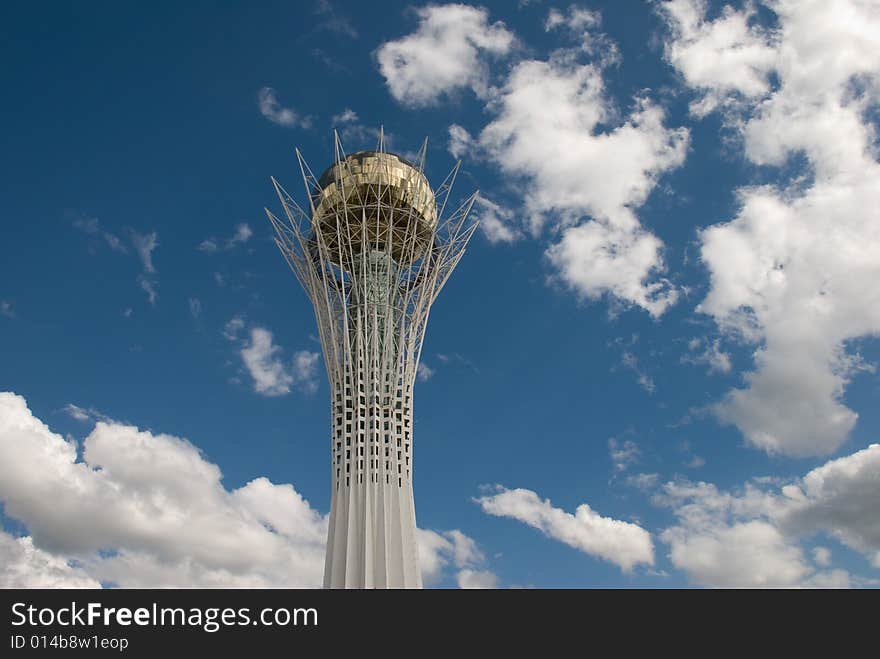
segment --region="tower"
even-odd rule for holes
[[[307,212],[272,178],[287,221],[266,211],[276,233],[275,241],[313,303],[331,393],[330,410],[331,504],[323,586],[333,588],[419,588],[422,584],[419,566],[412,481],[414,462],[413,425],[414,387],[430,307],[463,254],[477,223],[468,219],[476,192],[447,217],[443,215],[459,163],[434,193],[424,174],[425,141],[414,164],[386,150],[381,131],[376,150],[346,155],[336,134],[334,163],[317,179],[296,151],[308,201]]]

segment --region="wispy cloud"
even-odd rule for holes
[[[197,246],[197,250],[208,253],[214,253],[220,251],[221,247],[226,250],[234,249],[237,246],[247,243],[253,235],[253,231],[248,223],[241,223],[237,225],[233,234],[224,240],[212,236],[204,240]]]
[[[688,348],[689,352],[680,358],[682,363],[687,363],[707,366],[709,373],[728,373],[732,370],[732,366],[730,354],[723,351],[720,347],[720,339],[716,339],[710,342],[704,339],[694,338],[688,342]]]
[[[158,298],[158,293],[155,280],[154,280],[143,274],[138,276],[137,281],[142,290],[146,293],[149,303],[154,306]]]
[[[137,279],[139,285],[143,291],[147,294],[148,300],[151,305],[155,305],[158,298],[156,271],[152,258],[153,252],[159,245],[157,232],[154,231],[146,234],[141,234],[136,231],[131,231],[131,241],[140,260],[143,270]]]
[[[421,361],[420,362],[417,368],[417,379],[420,381],[426,381],[432,378],[435,373],[435,369],[431,368],[425,362]]]
[[[113,250],[122,253],[127,253],[127,249],[121,239],[114,233],[102,229],[98,218],[86,218],[80,217],[73,220],[73,226],[87,234],[103,238],[107,245]]]
[[[622,472],[626,470],[633,464],[637,462],[641,454],[639,446],[633,440],[625,440],[621,441],[616,438],[610,438],[608,441],[609,454],[616,472]]]
[[[258,103],[261,114],[270,121],[279,125],[289,127],[297,126],[306,129],[311,126],[311,119],[298,113],[291,108],[283,107],[278,100],[277,94],[276,90],[270,87],[263,87],[258,94]]]
[[[131,236],[132,242],[141,261],[145,273],[152,274],[156,272],[152,259],[152,253],[158,246],[157,234],[155,231],[145,234],[141,234],[133,230]]]
[[[99,421],[112,422],[111,418],[105,414],[94,408],[86,408],[78,406],[72,403],[67,403],[62,409],[72,418],[80,422]]]
[[[318,0],[314,13],[319,17],[316,27],[316,29],[329,31],[336,34],[353,39],[359,38],[358,32],[353,25],[349,17],[343,14],[328,0]]]
[[[656,388],[653,380],[640,366],[637,358],[635,354],[627,350],[622,353],[621,358],[621,365],[636,374],[638,384],[646,391],[650,394],[654,393]]]

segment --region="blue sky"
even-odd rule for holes
[[[274,244],[263,207],[280,212],[270,175],[304,202],[294,147],[319,171],[331,163],[334,126],[348,151],[374,147],[381,124],[394,151],[410,154],[428,137],[426,175],[437,186],[459,157],[464,162],[452,197],[462,200],[478,188],[481,228],[431,313],[415,407],[415,494],[423,571],[432,586],[634,587],[876,585],[880,575],[878,349],[880,326],[880,183],[876,131],[880,93],[880,10],[850,1],[718,3],[676,0],[655,3],[385,4],[383,13],[364,3],[125,3],[3,7],[4,88],[0,268],[0,486],[1,585],[319,585],[329,502],[328,391],[310,305]]]

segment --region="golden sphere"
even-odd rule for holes
[[[396,154],[372,151],[360,151],[331,166],[321,176],[313,196],[314,212],[312,219],[313,229],[330,251],[331,261],[346,266],[358,254],[371,250],[390,251],[395,261],[402,265],[410,264],[421,256],[430,241],[437,224],[437,211],[434,193],[424,175],[417,169]]]

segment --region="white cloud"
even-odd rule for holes
[[[255,391],[268,396],[276,396],[289,393],[294,379],[288,368],[280,358],[281,348],[273,343],[271,332],[263,328],[257,327],[251,329],[250,342],[241,349],[241,357],[253,380]]]
[[[351,39],[357,39],[358,33],[348,17],[338,12],[337,10],[329,0],[318,0],[314,14],[322,17],[315,28],[321,30],[326,30]]]
[[[276,485],[261,477],[233,491],[223,488],[220,470],[186,440],[117,423],[99,422],[83,442],[81,461],[77,462],[77,444],[61,437],[32,415],[23,398],[11,393],[0,393],[0,495],[6,515],[26,524],[31,537],[19,542],[15,562],[37,579],[82,579],[84,585],[95,585],[87,578],[129,587],[196,586],[315,586],[321,584],[326,522],[290,485]],[[81,568],[71,574],[63,567],[73,558]],[[1,538],[2,553],[10,554],[9,538]]]
[[[283,358],[283,349],[274,343],[272,332],[262,327],[252,327],[248,338],[243,343],[239,353],[248,372],[251,377],[255,392],[267,396],[279,396],[288,394],[294,386],[308,393],[312,393],[318,389],[317,370],[320,353],[308,351],[296,351],[289,365]],[[240,332],[244,327],[244,320],[240,317],[233,317],[224,328],[224,336],[231,341],[237,341]]]
[[[14,318],[15,314],[12,303],[3,299],[0,303],[0,314],[9,318]]]
[[[720,339],[716,339],[711,341],[695,338],[689,342],[688,348],[690,352],[681,358],[681,362],[707,366],[709,373],[729,373],[732,369],[730,354],[723,351],[720,346]]]
[[[697,309],[712,316],[721,328],[755,343],[755,370],[745,375],[745,387],[730,391],[715,409],[720,419],[736,425],[750,443],[768,452],[800,456],[828,455],[842,445],[858,418],[841,400],[851,376],[865,366],[860,357],[846,350],[848,340],[880,332],[880,259],[880,236],[875,209],[880,206],[880,167],[876,155],[876,129],[865,114],[880,101],[880,6],[840,0],[780,1],[768,4],[779,20],[773,32],[749,27],[751,9],[725,11],[720,18],[707,22],[702,3],[678,1],[664,5],[674,30],[666,51],[688,84],[701,93],[700,108],[726,104],[725,121],[741,135],[746,158],[756,165],[780,167],[797,155],[805,157],[806,172],[799,169],[778,184],[740,188],[737,216],[700,232],[702,259],[711,274],[711,289]],[[779,81],[773,88],[766,81],[770,73]],[[725,45],[736,44],[731,54]]]
[[[490,243],[512,242],[522,237],[522,233],[514,224],[514,211],[491,200],[480,193],[476,198],[472,212],[479,221],[479,227]]]
[[[4,588],[100,588],[101,584],[81,569],[71,566],[69,561],[34,547],[32,538],[26,537],[15,538],[0,530],[0,585]]]
[[[830,461],[806,474],[802,480],[782,490],[785,499],[776,515],[787,532],[803,535],[821,531],[827,533],[866,557],[874,567],[880,568],[880,525],[877,513],[877,503],[880,499],[880,444],[872,444],[867,448],[850,455]]]
[[[517,519],[541,531],[549,537],[560,541],[589,555],[611,562],[626,572],[630,572],[634,566],[642,563],[650,565],[654,564],[653,545],[649,532],[635,524],[601,516],[584,503],[572,514],[553,506],[549,499],[541,500],[535,492],[521,488],[511,490],[498,486],[495,494],[481,497],[476,500],[485,512],[492,515]]]
[[[100,223],[97,218],[78,218],[73,221],[74,227],[90,235],[103,237],[108,246],[113,250],[123,253],[127,253],[127,249],[120,238],[114,234],[108,231],[101,230]]]
[[[453,157],[457,159],[462,158],[476,146],[474,139],[466,129],[457,124],[451,124],[448,130],[449,138],[448,150]]]
[[[788,543],[776,527],[766,522],[753,520],[746,522],[700,528],[696,531],[690,527],[676,526],[661,533],[661,540],[670,545],[670,560],[676,567],[685,571],[691,579],[699,583],[720,587],[772,587],[799,585],[812,570],[804,559],[802,550]]]
[[[223,336],[230,341],[238,340],[241,330],[245,327],[245,320],[240,316],[235,316],[226,323],[223,330]]]
[[[109,421],[113,421],[100,411],[90,407],[88,408],[84,408],[68,402],[62,409],[72,418],[81,422],[86,422],[94,420]]]
[[[828,548],[819,546],[814,548],[812,553],[814,562],[819,566],[828,567],[831,563],[831,552]]]
[[[457,577],[457,583],[460,589],[493,589],[498,587],[498,580],[497,575],[487,570],[479,570],[463,569],[458,572]]]
[[[656,388],[654,381],[647,373],[642,370],[634,353],[627,351],[623,351],[621,358],[621,362],[622,366],[630,370],[636,375],[638,384],[647,392],[652,395],[655,392]]]
[[[236,232],[227,240],[226,247],[227,249],[231,249],[237,245],[246,243],[253,235],[253,231],[248,223],[241,223],[236,226]]]
[[[155,231],[147,234],[140,234],[135,231],[131,231],[131,241],[140,260],[143,268],[143,273],[138,276],[137,281],[142,290],[147,294],[148,300],[151,305],[155,305],[158,297],[157,284],[155,277],[156,269],[152,260],[152,253],[158,246],[157,234]]]
[[[637,444],[631,440],[620,441],[613,437],[608,440],[609,454],[616,472],[624,472],[627,468],[639,460],[641,452]]]
[[[435,373],[435,369],[431,368],[424,361],[420,361],[417,368],[417,379],[420,381],[426,381],[430,379]]]
[[[495,574],[484,568],[485,558],[474,540],[457,529],[443,532],[421,529],[417,529],[417,540],[419,548],[419,558],[423,581],[426,586],[438,583],[444,575],[444,571],[450,567],[456,568],[455,579],[460,588],[496,588],[498,580]]]
[[[590,10],[571,4],[566,14],[555,8],[550,9],[544,24],[545,31],[562,30],[570,36],[575,38],[581,51],[589,55],[602,66],[607,66],[619,63],[621,58],[619,49],[616,43],[599,30],[601,23],[601,12],[597,10]]]
[[[85,422],[91,419],[90,415],[87,410],[76,405],[72,404],[67,404],[64,409],[67,411],[70,416],[76,420]]]
[[[877,524],[876,503],[880,498],[880,445],[875,444],[863,450],[827,463],[807,473],[803,478],[777,486],[757,478],[736,491],[723,491],[711,483],[682,481],[665,483],[653,501],[673,510],[679,522],[660,533],[660,539],[670,547],[670,560],[696,583],[726,587],[788,587],[799,586],[846,587],[852,578],[845,571],[837,569],[818,571],[809,563],[801,543],[818,533],[833,537],[864,556],[875,567],[880,567],[880,528]],[[831,568],[831,551],[819,546],[812,551],[814,563],[822,568]]]
[[[142,234],[132,231],[131,235],[131,239],[139,258],[140,258],[144,272],[151,274],[157,272],[152,261],[152,253],[158,246],[157,233],[153,232],[146,234]]]
[[[303,350],[294,353],[292,371],[296,385],[307,392],[313,392],[318,389],[317,374],[318,365],[321,357],[320,353]]]
[[[567,15],[561,11],[555,8],[550,9],[544,25],[546,31],[548,31],[564,26],[577,31],[585,31],[590,28],[597,27],[601,22],[601,16],[599,12],[590,10],[572,5],[569,8]]]
[[[358,121],[358,116],[356,112],[350,108],[346,108],[340,113],[331,117],[331,124],[335,126],[343,124],[354,123]]]
[[[278,99],[276,90],[270,87],[263,87],[258,94],[258,103],[261,114],[272,122],[283,126],[290,127],[297,126],[306,129],[311,126],[311,120],[307,117],[303,116],[299,114],[291,108],[282,107]]]
[[[202,311],[202,306],[201,301],[197,298],[189,298],[188,303],[189,311],[193,318],[197,319],[201,315]]]
[[[156,287],[156,282],[145,275],[139,275],[137,279],[139,285],[143,291],[147,294],[148,300],[151,305],[155,305],[158,297],[158,293]]]
[[[223,242],[225,250],[230,250],[236,247],[237,245],[246,243],[253,236],[253,231],[248,223],[241,223],[236,226],[235,232],[228,238],[224,242],[212,236],[204,240],[198,245],[196,249],[207,253],[214,253],[220,251],[220,243]]]
[[[773,42],[773,34],[755,23],[755,6],[748,2],[740,12],[728,5],[723,8],[721,16],[712,22],[705,21],[706,0],[673,0],[659,5],[671,29],[673,38],[666,43],[666,58],[683,76],[688,85],[701,91],[701,97],[691,105],[691,112],[698,116],[704,116],[722,104],[733,102],[742,97],[749,99],[763,96],[770,88],[769,77],[775,63],[776,53]]]
[[[470,87],[479,97],[487,95],[489,73],[485,61],[486,55],[504,55],[514,46],[514,36],[501,22],[489,23],[488,12],[484,9],[461,4],[427,6],[416,10],[420,24],[415,32],[400,39],[382,44],[376,53],[380,70],[393,97],[401,103],[414,106],[424,106],[437,102],[441,96],[462,88]]]
[[[702,467],[706,465],[706,460],[700,456],[695,455],[684,465],[687,467],[693,469],[697,469]]]
[[[546,252],[550,262],[558,269],[562,281],[584,298],[595,299],[607,293],[659,316],[678,296],[668,281],[655,277],[664,269],[661,240],[641,226],[634,210],[644,203],[662,173],[683,164],[688,144],[687,129],[666,129],[664,111],[646,98],[637,99],[632,113],[618,122],[605,91],[601,67],[591,64],[578,64],[572,53],[562,52],[547,61],[530,60],[518,63],[489,108],[497,115],[479,134],[480,147],[521,190],[528,225],[536,236],[548,221],[562,231],[561,239]]]
[[[648,491],[656,487],[659,481],[659,475],[656,473],[639,473],[627,477],[625,483],[643,491]]]

